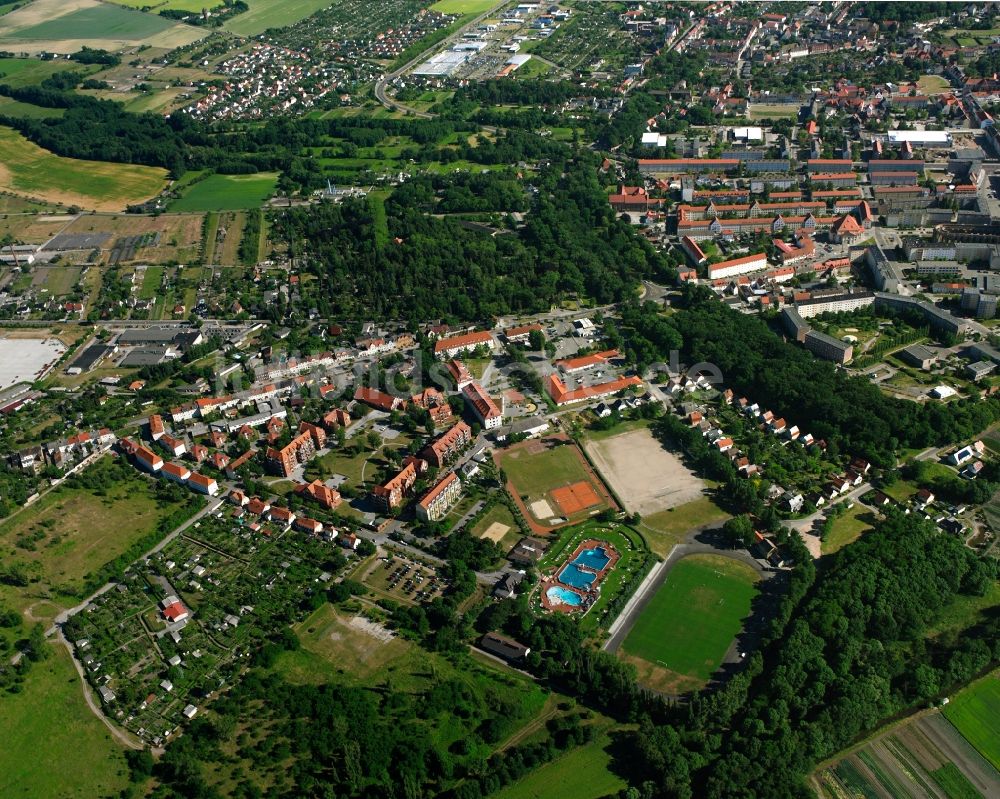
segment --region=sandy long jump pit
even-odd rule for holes
[[[688,469],[679,458],[660,444],[648,429],[644,428],[624,433],[598,442],[587,442],[585,448],[602,477],[609,484],[628,511],[647,515],[679,506],[702,496],[706,484]]]

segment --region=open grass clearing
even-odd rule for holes
[[[4,154],[0,167],[0,189],[65,205],[75,205],[89,210],[106,211],[123,210],[126,205],[141,202],[155,196],[165,185],[166,171],[159,168],[81,160],[61,157],[37,146],[12,129],[0,125],[0,149]]]
[[[91,489],[63,485],[45,495],[35,503],[9,517],[0,526],[0,561],[6,564],[22,562],[39,578],[25,587],[0,586],[0,599],[22,611],[40,598],[70,602],[80,596],[86,578],[146,535],[154,531],[160,521],[176,509],[175,505],[159,503],[155,495],[155,484],[136,473],[113,483],[101,493]],[[89,469],[96,470],[108,469],[108,455]]]
[[[33,665],[21,692],[5,695],[0,703],[0,726],[4,731],[4,745],[0,750],[0,795],[12,799],[34,799],[49,797],[89,799],[93,797],[117,795],[127,784],[126,767],[121,748],[85,704],[81,682],[64,647],[53,645],[48,659]]]
[[[644,517],[638,526],[649,543],[651,551],[661,556],[666,556],[675,544],[680,543],[693,531],[709,525],[722,524],[731,515],[718,506],[710,496],[703,496],[674,508]]]
[[[875,521],[873,512],[861,504],[856,504],[854,508],[846,512],[834,520],[831,531],[823,541],[821,550],[823,554],[832,554],[847,545],[858,539],[865,530],[871,529]]]
[[[718,668],[749,612],[756,590],[757,574],[747,565],[716,555],[691,555],[677,562],[622,644],[624,652],[682,677],[682,690],[704,684]]]
[[[610,740],[607,735],[600,735],[588,744],[574,749],[533,771],[519,781],[508,786],[496,795],[496,799],[594,799],[614,794],[626,786],[625,781],[610,771],[611,756],[608,750]]]
[[[237,210],[260,207],[274,191],[278,177],[276,173],[259,173],[250,175],[213,175],[188,187],[180,198],[171,203],[170,210],[182,212],[193,211],[216,211]]]
[[[521,531],[510,509],[504,503],[498,503],[491,508],[470,527],[470,534],[476,537],[489,537],[494,540],[506,551],[513,547],[522,536]],[[500,528],[506,528],[502,533]]]

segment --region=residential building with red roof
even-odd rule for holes
[[[540,332],[544,329],[541,324],[534,323],[525,325],[508,328],[504,332],[504,336],[508,343],[517,344],[527,343],[531,333],[536,331]]]
[[[170,623],[174,623],[186,620],[190,615],[188,610],[176,596],[167,598],[173,600],[162,607],[161,612],[164,618]]]
[[[329,510],[335,510],[342,502],[342,498],[338,491],[328,487],[321,481],[317,479],[309,483],[302,483],[296,486],[295,491],[300,494],[309,496],[323,507]]]
[[[199,473],[195,472],[190,475],[187,482],[188,486],[197,492],[211,496],[218,494],[219,488],[217,481],[213,478],[202,475]]]
[[[191,448],[190,453],[191,457],[198,463],[200,463],[210,456],[208,448],[200,444],[194,444]]]
[[[324,530],[324,525],[317,520],[305,517],[297,517],[294,522],[294,526],[301,531],[318,536]]]
[[[484,429],[494,429],[501,426],[503,414],[501,410],[478,382],[473,381],[463,388],[462,393],[467,404]]]
[[[270,510],[270,503],[257,497],[252,497],[246,505],[247,512],[256,516],[262,516]]]
[[[767,268],[767,260],[765,252],[754,254],[709,265],[708,274],[709,279],[726,278]]]
[[[341,409],[334,409],[326,413],[322,418],[322,422],[329,432],[333,432],[336,427],[346,427],[350,426],[352,420],[349,414],[345,411]]]
[[[188,468],[180,464],[173,462],[168,462],[163,465],[160,472],[166,479],[183,484],[190,478],[191,472]]]
[[[149,416],[148,425],[150,437],[154,442],[159,440],[165,434],[165,428],[162,416],[156,414]]]
[[[266,452],[267,465],[272,470],[286,477],[290,476],[299,465],[308,462],[315,453],[314,441],[311,434],[307,431],[298,434],[285,446],[279,449],[269,447]]]
[[[210,456],[209,460],[213,467],[221,471],[226,469],[226,467],[230,464],[231,460],[227,454],[220,452],[215,452]]]
[[[137,445],[134,451],[134,456],[137,463],[140,467],[150,472],[157,472],[163,467],[164,462],[161,457],[145,447]]]
[[[548,379],[547,386],[548,393],[557,406],[588,400],[594,400],[613,395],[630,387],[643,384],[641,379],[635,376],[621,377],[599,384],[570,390],[556,374],[551,374]]]
[[[179,457],[185,454],[187,450],[186,445],[184,441],[168,434],[163,434],[159,439],[157,443],[164,449],[175,457]]]
[[[493,352],[496,347],[496,342],[491,332],[487,331],[475,331],[465,334],[439,339],[434,344],[434,355],[439,358],[453,358],[462,353],[482,346]]]
[[[326,430],[322,427],[306,421],[301,421],[298,430],[299,433],[308,433],[312,439],[316,449],[322,449],[325,445],[327,437]]]
[[[578,357],[559,360],[555,362],[555,366],[564,373],[571,374],[587,370],[595,367],[607,365],[610,360],[621,357],[621,353],[616,349],[612,349]]]
[[[444,517],[450,507],[457,501],[461,494],[461,482],[455,473],[451,472],[442,479],[421,498],[416,506],[415,512],[418,518],[426,522],[436,521]]]
[[[290,509],[278,506],[272,506],[267,514],[270,521],[287,528],[293,524],[296,518],[296,514]]]
[[[461,391],[467,385],[475,380],[472,375],[464,364],[460,360],[454,359],[447,362],[447,368],[451,376],[455,381],[457,390]]]
[[[373,499],[383,510],[388,511],[399,506],[408,492],[412,489],[418,478],[417,464],[411,458],[394,477],[384,483],[373,488],[371,494]]]
[[[354,397],[355,401],[363,402],[378,410],[389,412],[399,409],[406,404],[401,398],[390,395],[377,389],[362,386],[357,388]]]
[[[472,442],[471,428],[464,421],[460,421],[429,445],[421,452],[421,456],[433,466],[440,468],[457,455]]]

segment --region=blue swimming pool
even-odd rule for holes
[[[565,584],[579,589],[588,590],[596,578],[596,574],[591,572],[584,571],[577,567],[576,562],[567,564],[559,575],[558,579]]]
[[[555,604],[562,604],[577,607],[583,604],[583,598],[577,593],[561,586],[552,586],[546,590],[546,595],[551,602]]]
[[[594,547],[594,548],[583,550],[572,562],[592,569],[598,573],[607,566],[611,559],[603,547]]]

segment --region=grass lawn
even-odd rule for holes
[[[34,58],[0,58],[0,82],[17,88],[38,83],[56,73],[71,69],[87,73],[95,71],[96,67],[63,60],[42,61]]]
[[[80,267],[61,266],[51,268],[47,273],[45,280],[45,288],[54,296],[60,296],[68,294],[76,287],[82,272]]]
[[[867,507],[857,503],[854,508],[846,512],[834,521],[831,532],[822,543],[822,554],[831,554],[856,540],[866,530],[871,528],[874,521],[873,514]]]
[[[612,758],[607,749],[610,740],[604,735],[588,744],[573,750],[531,772],[527,776],[496,794],[496,799],[594,799],[613,794],[626,786],[624,781],[608,769]]]
[[[0,794],[8,799],[34,799],[42,797],[85,798],[116,795],[127,783],[125,762],[121,750],[102,723],[91,713],[84,701],[81,682],[64,647],[52,645],[49,659],[34,664],[20,693],[5,695],[0,703],[0,729],[4,730],[4,744],[0,751]]]
[[[4,96],[0,98],[0,115],[16,118],[46,118],[63,117],[65,109],[55,108],[48,108],[19,101]],[[0,72],[2,72],[2,62],[0,62]]]
[[[476,15],[485,12],[498,3],[494,0],[437,0],[439,1],[430,6],[430,10],[445,14],[456,14],[463,15],[467,14]]]
[[[1000,582],[993,581],[984,595],[980,597],[962,594],[939,611],[935,623],[928,628],[927,634],[932,637],[942,633],[964,629],[984,620],[985,613],[1000,606]]]
[[[757,574],[747,565],[716,555],[693,555],[683,559],[674,566],[666,580],[639,618],[623,644],[624,653],[671,672],[673,689],[685,690],[703,685],[715,671],[750,611],[751,603],[756,593]]]
[[[584,431],[583,436],[586,440],[596,442],[600,441],[640,429],[648,428],[652,422],[648,419],[636,419],[634,420],[626,420],[608,429],[603,429],[589,428]]]
[[[223,28],[239,36],[252,36],[262,33],[270,28],[286,27],[310,16],[319,10],[331,5],[330,0],[252,0],[249,11],[237,15],[224,23]]]
[[[581,463],[574,444],[553,442],[555,445],[535,454],[528,447],[506,452],[503,456],[501,462],[502,467],[520,494],[526,494],[534,498],[541,496],[553,489],[578,481],[587,480],[589,476]]]
[[[995,767],[1000,769],[1000,672],[994,672],[958,693],[943,710],[943,714],[976,749]]]
[[[40,578],[25,588],[4,585],[0,590],[0,599],[21,610],[44,598],[73,600],[79,597],[88,576],[129,548],[132,544],[155,530],[160,521],[176,509],[174,505],[160,506],[154,494],[154,483],[136,474],[128,479],[117,481],[101,496],[89,489],[61,486],[0,524],[0,562],[24,562]],[[51,618],[55,613],[53,604],[46,601],[44,609],[33,609],[34,615],[41,619]],[[91,466],[90,470],[106,468],[107,456],[101,463]]]
[[[731,516],[716,504],[710,497],[702,497],[671,509],[644,517],[639,526],[653,552],[661,556],[666,556],[675,544],[679,543],[694,529],[710,524],[723,522]]]
[[[0,189],[33,196],[52,202],[77,205],[87,209],[102,211],[122,210],[126,205],[143,201],[157,194],[165,184],[166,170],[151,167],[80,160],[60,157],[35,145],[12,129],[0,126],[0,151],[4,154],[0,169]]]
[[[353,614],[338,610],[329,604],[325,604],[307,618],[295,626],[294,630],[301,642],[305,656],[300,658],[298,651],[283,655],[282,669],[291,680],[298,682],[319,682],[328,680],[332,673],[360,684],[367,684],[376,675],[390,673],[393,664],[413,654],[414,645],[398,637],[384,642],[361,629],[351,626],[350,619]]]
[[[156,297],[160,290],[164,270],[164,266],[150,266],[145,269],[139,294],[141,299],[152,299]]]
[[[949,90],[950,84],[948,80],[939,75],[923,75],[918,79],[917,84],[920,91],[924,93],[939,93]]]
[[[482,537],[493,524],[502,524],[508,528],[498,543],[506,550],[514,546],[522,535],[520,528],[517,524],[512,513],[505,503],[497,503],[480,518],[475,524],[470,527],[470,534],[476,537]]]
[[[171,202],[170,211],[212,211],[235,210],[260,207],[273,192],[277,181],[277,173],[259,173],[250,175],[213,175],[190,186],[179,199]]]

